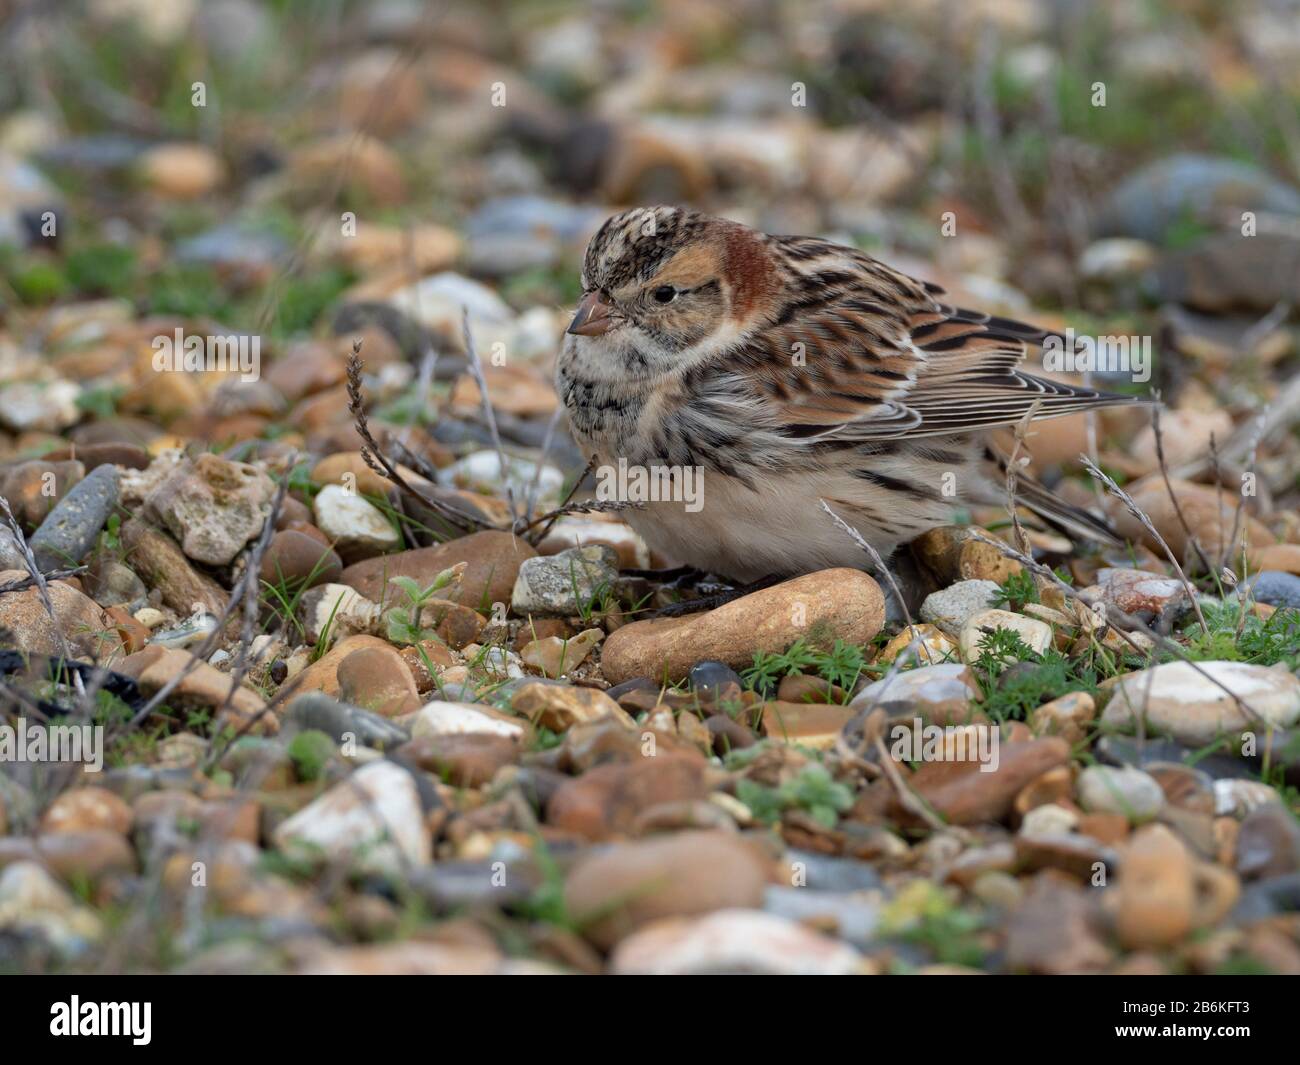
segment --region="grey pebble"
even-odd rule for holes
[[[96,538],[108,519],[118,499],[119,481],[116,467],[106,464],[97,467],[67,493],[50,512],[30,539],[29,544],[40,568],[44,572],[78,565],[93,546]]]

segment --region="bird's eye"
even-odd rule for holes
[[[675,297],[677,293],[676,289],[670,285],[664,285],[655,289],[653,293],[653,297],[658,303],[665,304],[670,303]]]

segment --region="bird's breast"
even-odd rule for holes
[[[557,368],[556,385],[559,397],[567,412],[571,430],[581,445],[621,454],[621,445],[635,434],[649,397],[648,390],[634,382],[613,380],[584,371],[581,360],[561,358]]]

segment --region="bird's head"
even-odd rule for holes
[[[761,235],[742,225],[678,207],[632,208],[608,219],[588,244],[582,274],[583,296],[567,333],[588,340],[589,347],[625,361],[628,373],[655,375],[676,370],[716,354],[741,336],[776,283],[774,267]]]

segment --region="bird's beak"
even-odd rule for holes
[[[614,323],[610,315],[611,305],[603,300],[600,292],[592,291],[584,295],[580,302],[576,313],[566,331],[571,334],[585,336],[597,336],[605,334]]]

